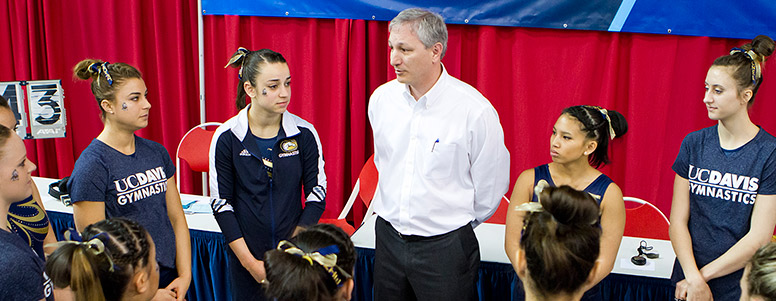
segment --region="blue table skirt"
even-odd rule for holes
[[[637,276],[630,276],[618,274],[610,274],[601,283],[603,300],[673,300],[673,288],[669,280]],[[479,277],[477,285],[480,300],[524,300],[524,293],[522,284],[510,264],[487,262],[481,262],[479,270]],[[353,300],[362,301],[372,301],[373,287],[374,249],[356,248],[358,255],[355,270],[355,288],[353,294]]]
[[[224,242],[224,238],[221,233],[195,230],[190,230],[192,258],[192,282],[188,291],[187,300],[197,301],[198,300],[231,300],[231,294],[229,290],[229,281],[226,248],[228,247]],[[69,228],[75,228],[73,218],[71,214],[49,211],[47,213],[56,236],[58,240],[64,240],[63,232]]]
[[[193,279],[187,296],[187,300],[231,300],[226,250],[227,246],[221,233],[195,230],[190,230],[193,262],[192,267]],[[601,283],[603,300],[672,300],[673,288],[669,280],[616,274],[610,274]],[[477,284],[480,300],[525,300],[522,284],[509,264],[481,262],[479,272],[479,279]],[[358,255],[355,270],[355,287],[353,293],[353,300],[364,301],[372,300],[374,253],[373,249],[356,248]],[[58,240],[64,240],[63,234],[66,229],[75,227],[71,214],[49,211],[48,215]]]

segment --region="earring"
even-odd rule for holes
[[[584,152],[583,154],[586,156],[590,155],[589,154],[589,152]]]

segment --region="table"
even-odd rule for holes
[[[228,248],[212,213],[206,214],[185,214],[190,231],[192,256],[192,282],[187,296],[187,300],[231,300],[231,294],[229,288],[229,279],[226,248]],[[72,207],[67,207],[58,200],[47,194],[49,184],[57,180],[48,178],[32,177],[40,191],[43,204],[46,209],[51,225],[58,240],[64,240],[64,230],[75,227],[72,215]],[[187,204],[193,201],[202,202],[209,202],[209,198],[202,196],[181,194],[182,203]]]
[[[670,279],[673,269],[676,257],[670,241],[666,240],[653,239],[634,237],[623,237],[620,246],[612,273],[616,273],[626,275],[642,276],[655,278]],[[645,241],[648,245],[654,248],[647,252],[654,253],[658,253],[661,257],[654,259],[647,259],[647,263],[643,266],[637,266],[630,261],[632,257],[638,255],[638,251],[641,241]]]
[[[640,269],[616,264],[626,257],[629,263],[631,257],[638,254],[636,250],[642,238],[632,237],[623,237],[616,261],[615,268],[601,283],[603,300],[672,300],[673,288],[669,279],[675,256],[669,241],[648,239],[648,243],[654,246],[653,252],[659,252],[661,257],[657,259],[648,259],[648,268]],[[478,239],[482,259],[478,273],[479,277],[477,285],[480,300],[525,300],[522,284],[513,269],[504,250],[505,225],[485,223],[474,229]],[[352,300],[372,300],[373,286],[374,249],[375,245],[374,230],[376,215],[367,218],[352,237],[358,254],[355,270],[355,287]]]

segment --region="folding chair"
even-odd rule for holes
[[[624,202],[632,202],[638,204],[636,208],[626,208],[626,220],[624,236],[647,238],[666,240],[670,240],[669,233],[669,221],[663,213],[654,205],[646,201],[633,197],[624,197]]]
[[[208,196],[207,191],[208,185],[207,174],[209,167],[209,150],[211,140],[215,132],[215,127],[222,124],[217,122],[211,122],[198,125],[189,130],[182,138],[176,151],[176,175],[180,176],[180,160],[182,159],[188,163],[192,171],[202,172],[202,179],[203,195]],[[180,192],[180,177],[177,183],[177,187]],[[211,130],[205,129],[212,126]]]
[[[365,215],[364,220],[373,213],[371,201],[376,190],[378,178],[378,173],[374,161],[374,154],[364,164],[350,196],[341,213],[336,219],[321,219],[319,223],[327,223],[334,224],[344,229],[350,236],[355,232],[355,228],[347,223],[345,219],[355,202],[356,197],[359,196],[367,208]]]
[[[506,196],[502,196],[499,206],[496,211],[489,219],[485,221],[486,223],[499,224],[505,224],[506,218],[507,213],[510,201],[509,200]]]

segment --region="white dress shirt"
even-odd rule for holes
[[[509,153],[504,144],[504,136],[497,112],[486,98],[474,88],[462,81],[449,75],[443,67],[441,76],[430,90],[416,101],[410,93],[408,86],[395,80],[386,83],[376,89],[370,99],[368,113],[373,130],[375,147],[375,163],[379,173],[378,187],[373,201],[376,213],[404,235],[432,236],[447,233],[470,223],[475,227],[486,220],[495,212],[508,188],[510,163]]]

